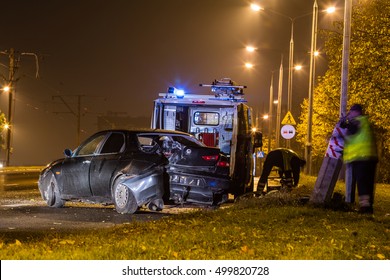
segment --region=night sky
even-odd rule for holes
[[[62,96],[72,109],[77,110],[76,96],[82,95],[81,101],[83,113],[81,124],[82,140],[97,131],[97,116],[111,112],[119,112],[134,116],[150,117],[154,99],[169,86],[175,85],[193,93],[209,93],[208,88],[200,88],[198,83],[209,83],[215,79],[227,77],[247,86],[246,97],[256,113],[261,114],[268,110],[271,71],[279,69],[281,54],[284,54],[284,95],[287,95],[287,80],[288,54],[291,24],[288,19],[265,12],[256,13],[249,9],[250,1],[240,0],[83,0],[14,0],[1,2],[1,22],[0,51],[7,52],[13,47],[19,59],[15,97],[11,165],[45,164],[61,156],[65,147],[76,148],[76,119],[55,96]],[[293,107],[298,109],[303,98],[307,96],[311,31],[311,15],[297,19],[294,30],[295,52],[295,62],[304,65],[302,72],[294,74],[293,93]],[[291,17],[296,17],[312,12],[313,0],[264,0],[257,3]],[[319,28],[330,28],[332,20],[342,18],[343,1],[317,0],[321,11],[331,2],[341,9],[333,18],[319,14]],[[0,57],[0,74],[7,78],[9,61],[8,56],[2,53]],[[0,110],[8,115],[8,98],[5,93],[0,93]],[[35,53],[39,58],[39,78],[35,78],[36,66],[34,57],[22,53]],[[318,74],[324,73],[327,62],[323,59],[318,62]],[[244,50],[248,43],[259,48],[256,53],[250,54]],[[255,69],[249,70],[242,66],[247,60],[255,64]]]

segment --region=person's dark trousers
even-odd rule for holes
[[[268,177],[272,170],[273,166],[273,164],[269,161],[266,160],[264,163],[262,172],[258,183],[258,187],[257,190],[262,190],[267,183]]]
[[[373,160],[367,161],[360,161],[352,162],[353,175],[356,179],[359,198],[361,201],[361,197],[367,197],[368,195],[369,201],[369,206],[373,208],[374,198],[375,175],[377,161]]]
[[[284,182],[284,183],[287,187],[292,188],[293,186],[293,172],[291,171],[284,171],[284,177],[285,175]]]
[[[345,164],[346,169],[345,172],[345,183],[346,187],[345,194],[345,202],[353,204],[354,202],[355,204],[355,199],[356,183],[356,179],[353,175],[352,164],[350,163],[346,163],[348,164]]]

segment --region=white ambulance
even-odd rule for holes
[[[230,163],[231,193],[237,196],[249,191],[253,191],[253,179],[254,175],[253,160],[253,152],[255,147],[261,147],[262,143],[261,132],[252,132],[252,109],[248,106],[243,93],[244,86],[237,85],[229,79],[225,78],[223,79],[214,81],[210,84],[201,84],[200,86],[211,88],[213,95],[193,94],[187,94],[182,91],[172,87],[169,88],[167,93],[160,93],[159,98],[154,101],[154,108],[151,127],[155,129],[162,129],[182,131],[193,135],[208,146],[217,147],[229,158]]]

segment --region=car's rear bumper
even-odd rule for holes
[[[218,205],[227,201],[228,199],[228,192],[230,188],[231,180],[227,177],[217,177],[204,175],[175,172],[169,172],[170,180],[170,199],[177,203],[192,203],[212,205]]]

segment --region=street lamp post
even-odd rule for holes
[[[289,48],[289,58],[288,69],[288,73],[287,100],[287,111],[291,113],[292,107],[292,92],[293,81],[294,59],[294,24],[296,20],[305,16],[310,15],[310,13],[302,15],[295,17],[291,17],[282,13],[269,9],[267,9],[267,11],[290,20],[291,24],[291,28]],[[251,9],[255,11],[265,10],[261,7],[260,6],[255,4],[251,4]],[[290,147],[290,139],[289,141],[288,139],[286,143],[288,148]],[[277,137],[277,146],[279,146],[279,137]],[[278,107],[281,106],[281,99],[280,102],[280,106],[279,104]],[[280,125],[279,123],[279,127],[280,129]],[[279,131],[277,131],[278,135]]]
[[[306,166],[306,171],[309,175],[311,172],[311,165],[312,157],[311,159],[312,131],[313,96],[315,77],[315,63],[316,47],[317,35],[318,13],[318,7],[317,0],[314,0],[313,9],[313,13],[308,13],[295,17],[294,18],[270,9],[267,9],[267,11],[290,20],[291,24],[291,33],[289,51],[289,60],[288,83],[288,96],[287,107],[288,111],[291,111],[292,105],[292,93],[294,53],[294,24],[297,19],[313,14],[312,23],[311,50],[310,55],[310,67],[309,90],[308,121],[307,136],[305,148],[305,158],[308,164]],[[282,87],[281,83],[283,79],[282,68],[282,64],[279,79],[278,103],[276,141],[276,146],[279,147],[280,120],[281,102],[281,91]],[[340,115],[341,115],[345,112],[346,102],[345,94],[342,93],[346,90],[342,90],[341,98]],[[256,4],[251,4],[251,10],[258,11],[265,9]],[[331,7],[326,10],[326,12],[330,13],[334,12],[335,8]],[[351,1],[352,0],[346,0],[346,8]],[[287,146],[290,147],[290,142],[287,140]],[[343,79],[343,84],[346,84]]]
[[[312,30],[311,39],[310,63],[309,85],[308,102],[308,108],[307,131],[307,138],[305,148],[305,159],[307,163],[306,166],[306,174],[311,174],[312,160],[311,147],[312,149],[312,126],[313,104],[313,99],[315,76],[315,56],[317,36],[318,9],[317,1],[315,0],[313,6]]]
[[[272,128],[272,123],[273,117],[272,119],[273,113],[273,82],[274,72],[272,71],[271,77],[269,102],[269,109],[268,116],[269,114],[268,131],[268,154],[271,150],[271,146]]]
[[[279,148],[280,146],[280,134],[281,114],[281,109],[282,101],[281,103],[282,97],[283,77],[283,54],[281,57],[281,62],[279,71],[279,75],[278,94],[278,98],[276,122],[275,142],[276,148]]]
[[[269,109],[268,116],[269,120],[268,125],[268,153],[271,149],[272,126],[273,120],[273,107],[274,103],[273,96],[273,89],[274,71],[271,71],[271,78],[269,95]],[[278,100],[277,104],[280,104],[281,98],[283,79],[283,65],[282,67],[283,60],[283,56],[280,68],[281,66],[280,73],[281,73],[279,79],[279,91]],[[252,63],[248,62],[246,62],[244,66],[248,69],[252,69],[254,67]],[[251,46],[247,46],[246,49],[249,52],[253,52],[257,49],[256,48]],[[279,122],[280,120],[280,113],[281,107],[277,107],[279,108],[278,112],[279,118]],[[276,143],[279,143],[279,140],[277,139]],[[277,128],[278,131],[281,128]],[[257,125],[257,120],[256,123]]]
[[[288,111],[290,111],[292,106],[292,78],[293,72],[294,50],[294,24],[295,20],[301,17],[306,16],[304,15],[293,18],[291,17],[276,11],[269,9],[267,9],[267,11],[290,20],[291,24],[290,42],[289,47],[289,61],[288,82],[288,101],[287,103],[288,107]],[[256,4],[251,4],[251,9],[255,11],[258,11],[263,10],[265,9]]]
[[[317,0],[314,0],[313,6],[312,29],[311,40],[310,63],[309,83],[308,102],[307,129],[307,133],[305,147],[305,159],[307,163],[305,168],[306,174],[311,174],[312,170],[312,131],[313,109],[314,88],[315,84],[315,57],[319,54],[316,50],[317,40],[318,11]],[[328,13],[332,13],[336,10],[334,7],[330,7],[325,11]]]
[[[345,0],[344,19],[343,47],[342,65],[341,82],[340,106],[339,117],[345,116],[347,109],[348,74],[349,70],[349,62],[350,44],[351,28],[352,6],[352,0]]]

